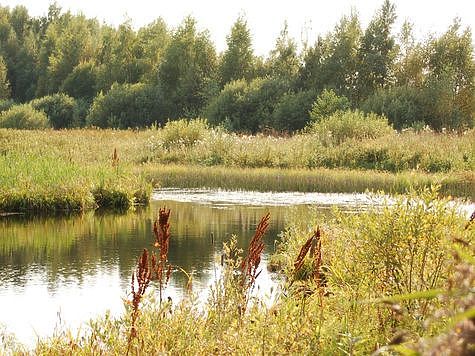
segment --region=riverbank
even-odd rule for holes
[[[312,213],[295,215],[285,230],[272,260],[275,271],[279,270],[283,277],[280,297],[271,305],[265,304],[265,297],[249,299],[249,304],[244,303],[247,293],[241,282],[242,260],[247,254],[247,249],[241,254],[231,242],[225,247],[224,269],[211,291],[203,309],[193,293],[192,282],[184,299],[171,303],[158,301],[158,286],[151,284],[139,305],[138,319],[132,324],[133,302],[127,302],[124,314],[119,319],[106,315],[91,322],[88,329],[78,334],[62,330],[50,339],[37,341],[33,354],[125,354],[128,349],[130,354],[259,354],[370,354],[374,352],[403,353],[416,352],[425,353],[457,354],[474,346],[463,336],[474,328],[469,318],[473,315],[474,250],[475,230],[473,225],[466,226],[467,220],[459,216],[448,201],[437,199],[437,191],[428,190],[410,197],[413,204],[407,204],[407,197],[397,199],[394,204],[377,210],[348,215],[337,213],[331,218]],[[2,346],[7,353],[23,352],[22,346],[7,338]],[[171,225],[187,225],[187,221],[172,220]],[[149,236],[148,247],[153,241],[153,236]],[[130,337],[133,324],[134,336]]]
[[[435,184],[441,184],[441,194],[475,200],[475,129],[462,135],[407,132],[374,139],[348,140],[336,145],[325,144],[312,134],[300,134],[289,137],[255,136],[241,136],[210,128],[202,121],[185,122],[179,121],[162,128],[134,131],[84,129],[80,130],[38,131],[0,130],[0,212],[49,213],[105,208],[126,209],[148,201],[152,185],[163,187],[201,187],[271,191],[361,192],[382,190],[393,193]]]

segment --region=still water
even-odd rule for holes
[[[123,301],[130,289],[130,281],[137,259],[143,248],[151,248],[153,241],[152,225],[160,207],[171,208],[171,235],[169,257],[170,263],[193,274],[193,290],[204,299],[217,271],[223,243],[235,234],[241,247],[246,247],[261,217],[267,213],[271,212],[271,224],[265,239],[266,246],[262,263],[263,271],[258,280],[261,295],[270,295],[276,277],[268,273],[265,267],[268,256],[274,250],[274,243],[283,229],[290,212],[298,214],[308,210],[308,205],[316,205],[324,211],[335,205],[351,210],[364,208],[381,202],[363,194],[274,193],[230,192],[211,190],[188,190],[168,189],[154,192],[150,207],[123,215],[89,213],[78,216],[55,218],[0,217],[0,323],[21,342],[32,346],[38,337],[50,337],[56,328],[68,327],[74,330],[86,328],[87,321],[108,311],[113,315],[120,315],[123,311]],[[182,273],[175,271],[164,295],[178,301],[186,286],[186,280]]]

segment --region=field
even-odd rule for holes
[[[393,192],[403,192],[412,187],[420,187],[441,184],[441,194],[475,199],[475,130],[469,131],[462,135],[406,132],[365,139],[349,138],[333,145],[313,133],[303,133],[287,137],[263,136],[246,136],[228,133],[221,129],[210,129],[203,120],[170,122],[165,127],[138,131],[100,130],[95,129],[26,131],[0,130],[0,210],[7,213],[14,212],[54,213],[68,211],[79,211],[94,208],[117,208],[122,210],[147,202],[152,187],[219,187],[227,189],[249,189],[283,191],[360,192],[367,190]]]

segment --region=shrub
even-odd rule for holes
[[[300,91],[296,93],[287,93],[282,96],[276,105],[273,114],[273,125],[275,129],[294,131],[303,129],[308,122],[310,117],[309,113],[315,97],[315,92],[312,90],[308,91]]]
[[[350,109],[350,103],[348,99],[344,96],[338,96],[333,90],[329,90],[325,89],[317,98],[312,107],[310,114],[310,119],[313,121],[319,121],[329,116],[338,111],[344,111]]]
[[[6,111],[7,110],[11,108],[15,104],[14,100],[10,99],[1,99],[0,102],[0,112]]]
[[[89,62],[78,64],[73,70],[66,78],[62,84],[61,91],[63,91],[69,95],[75,98],[80,98],[85,99],[91,101],[96,94],[97,78],[97,71],[94,64]]]
[[[193,120],[181,119],[182,120],[169,121],[162,130],[162,138],[164,146],[168,148],[177,145],[191,146],[197,142],[204,139],[210,131],[206,120],[200,119]]]
[[[363,102],[362,106],[362,110],[366,112],[372,112],[386,116],[391,124],[398,130],[412,126],[416,123],[424,120],[424,114],[425,110],[423,104],[420,90],[415,88],[407,87],[397,87],[392,89],[379,90]]]
[[[219,95],[212,100],[205,111],[206,116],[212,124],[221,124],[225,123],[229,129],[237,131],[246,131],[254,133],[267,126],[272,125],[273,120],[272,115],[279,100],[282,96],[289,88],[288,83],[282,80],[258,78],[249,83],[244,80],[240,80],[234,81],[226,85]]]
[[[47,117],[44,112],[35,110],[31,105],[25,104],[17,105],[12,107],[8,110],[0,113],[0,127],[4,128],[23,129],[38,129],[47,128],[49,125]]]
[[[32,100],[30,103],[35,110],[42,111],[46,114],[53,128],[58,129],[73,127],[76,103],[75,99],[65,94],[59,93]]]
[[[105,94],[100,93],[94,100],[86,118],[86,124],[103,128],[107,127],[122,128],[130,128],[150,126],[153,122],[163,123],[164,119],[161,115],[162,109],[162,97],[158,88],[147,84],[114,84],[109,91]]]
[[[328,117],[313,123],[308,126],[308,132],[317,135],[322,143],[326,145],[338,145],[349,139],[361,140],[371,138],[375,138],[391,134],[393,131],[386,117],[373,114],[365,114],[360,111],[347,111],[343,112],[339,111]]]

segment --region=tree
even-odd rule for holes
[[[254,57],[250,32],[247,26],[247,22],[241,15],[233,25],[231,32],[227,37],[227,48],[223,56],[220,67],[220,81],[222,88],[226,83],[242,78],[249,80],[253,78],[254,74]]]
[[[191,117],[197,117],[208,101],[215,87],[216,59],[216,52],[207,32],[198,32],[195,19],[187,17],[174,33],[164,56],[158,72],[158,81],[164,92],[168,108],[167,112],[170,118]]]
[[[329,116],[338,111],[345,111],[350,109],[350,103],[348,99],[343,96],[339,96],[332,90],[323,90],[321,94],[317,98],[313,104],[311,109],[310,116],[311,121],[319,121]]]
[[[428,87],[436,90],[440,92],[444,91],[443,97],[450,101],[453,108],[451,115],[445,114],[438,115],[434,113],[435,116],[439,116],[440,127],[454,128],[473,127],[474,124],[473,117],[475,113],[475,63],[473,59],[473,48],[472,35],[469,27],[462,31],[459,19],[455,19],[453,24],[449,28],[439,39],[433,39],[429,45],[429,51],[430,55],[428,61],[429,72],[428,79]],[[440,109],[447,110],[446,106]]]
[[[4,60],[2,56],[0,56],[0,99],[6,99],[10,98],[11,93],[10,88],[10,84],[7,77],[7,67]]]
[[[296,79],[299,69],[300,60],[297,51],[297,46],[294,40],[288,36],[288,25],[286,21],[276,42],[275,48],[271,51],[268,66],[272,76],[278,78],[292,82]]]
[[[392,69],[396,53],[395,50],[395,40],[391,33],[391,28],[394,23],[396,18],[395,7],[389,0],[385,0],[381,8],[376,14],[369,24],[362,38],[360,47],[358,53],[358,78],[357,82],[358,96],[360,100],[364,99],[373,93],[376,89],[385,87],[391,83],[392,77]]]
[[[62,91],[75,98],[82,99],[91,102],[97,92],[97,68],[93,62],[85,62],[78,64],[66,78],[63,82],[60,89]]]
[[[394,66],[396,86],[408,86],[421,88],[423,86],[424,78],[424,69],[426,66],[426,62],[424,53],[424,49],[421,45],[416,43],[413,34],[413,25],[406,21],[402,26],[399,36],[399,52]]]
[[[323,77],[324,87],[334,89],[340,95],[350,97],[354,96],[354,89],[356,82],[356,75],[358,63],[357,57],[357,53],[361,37],[361,29],[357,13],[353,13],[348,17],[344,15],[332,33],[328,35],[327,39],[328,43],[328,56],[324,63],[324,75]]]

